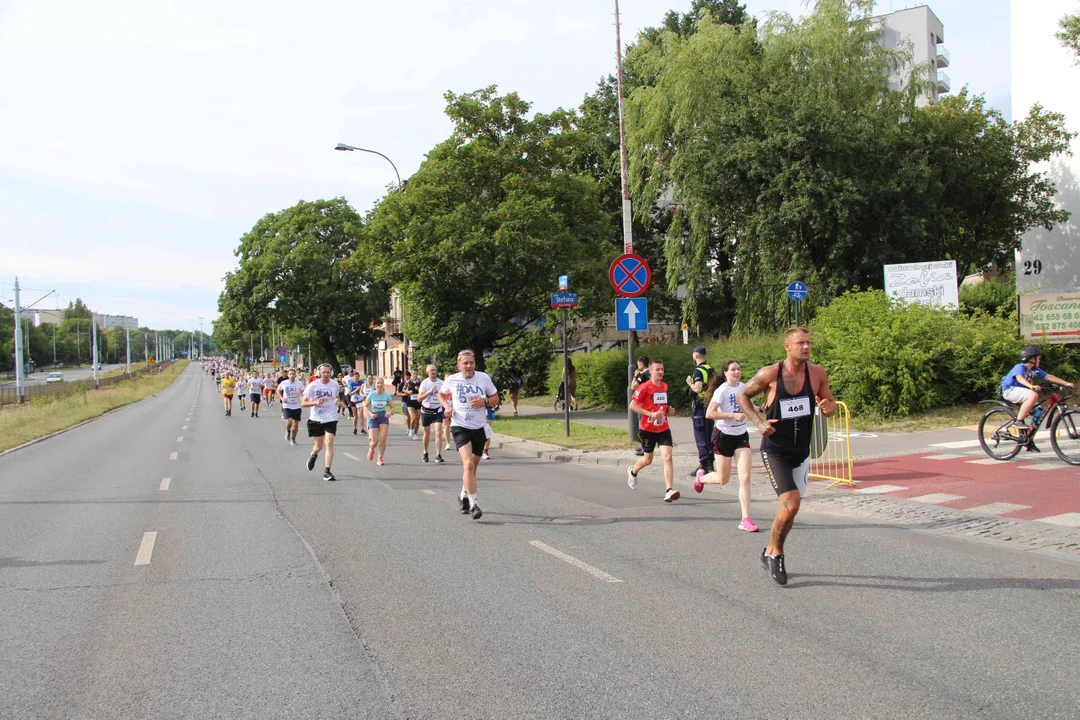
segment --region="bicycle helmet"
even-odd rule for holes
[[[1041,348],[1038,346],[1027,346],[1020,352],[1020,361],[1025,362],[1031,359],[1043,355]]]

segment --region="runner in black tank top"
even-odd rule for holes
[[[761,447],[762,452],[785,459],[793,466],[799,466],[809,457],[812,421],[816,407],[816,403],[812,388],[809,363],[804,365],[804,376],[802,386],[797,392],[788,391],[783,378],[783,361],[777,366],[777,382],[775,396],[772,403],[765,410],[767,420],[774,420],[775,433],[763,438]]]
[[[809,363],[811,343],[809,333],[805,328],[792,328],[785,335],[786,361],[764,367],[738,392],[738,401],[749,422],[753,422],[762,434],[761,453],[767,474],[780,500],[780,507],[771,529],[769,544],[761,554],[761,564],[778,584],[786,584],[787,578],[783,546],[799,508],[801,498],[807,491],[811,434],[815,410],[828,417],[834,415],[836,408],[824,369]],[[755,396],[772,389],[773,398],[766,409],[766,418],[762,419],[751,401]],[[795,376],[784,379],[785,367]]]

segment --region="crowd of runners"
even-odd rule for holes
[[[244,412],[246,399],[250,418],[259,418],[260,405],[280,403],[286,442],[296,446],[303,408],[308,408],[307,433],[313,444],[305,466],[311,472],[322,455],[325,481],[333,481],[334,442],[343,417],[355,434],[368,436],[367,459],[385,466],[391,417],[401,414],[408,439],[421,442],[423,462],[445,463],[443,452],[456,449],[462,465],[462,485],[457,502],[461,512],[479,520],[483,514],[478,501],[477,470],[481,461],[490,457],[491,424],[501,397],[490,375],[477,369],[474,352],[464,349],[457,356],[457,371],[440,377],[436,365],[428,365],[423,372],[396,372],[390,384],[385,378],[352,371],[335,376],[332,366],[323,363],[304,379],[294,368],[280,373],[243,372],[227,359],[204,358],[203,371],[212,376],[223,397],[225,415],[230,418],[235,400]],[[699,456],[693,487],[700,494],[706,484],[727,484],[734,464],[739,479],[740,531],[759,532],[750,515],[751,446],[747,426],[752,423],[762,435],[760,451],[766,473],[781,504],[759,561],[776,583],[787,584],[784,544],[807,488],[813,415],[831,416],[837,411],[824,369],[809,362],[811,342],[806,328],[793,328],[785,334],[786,359],[763,368],[747,383],[742,383],[742,368],[736,360],[726,360],[717,374],[706,360],[704,347],[694,348],[695,368],[686,380]],[[659,447],[666,490],[662,500],[673,503],[681,494],[674,486],[673,442],[668,418],[672,413],[663,360],[640,358],[630,408],[640,416],[638,459],[627,471],[628,486],[637,489],[639,474],[652,464]],[[765,396],[763,407],[754,406],[755,397]],[[518,372],[516,389],[523,385]]]

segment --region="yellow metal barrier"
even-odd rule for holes
[[[848,406],[842,402],[837,402],[837,411],[832,418],[819,414],[815,415],[814,432],[811,442],[811,463],[809,475],[814,478],[831,481],[829,489],[842,482],[854,487],[853,470],[850,440],[850,420]]]

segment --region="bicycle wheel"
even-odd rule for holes
[[[1008,431],[1015,418],[1014,412],[1003,407],[995,407],[986,412],[980,420],[978,433],[980,444],[985,452],[992,458],[1003,461],[1013,459],[1022,448],[1021,439]]]
[[[1080,412],[1071,410],[1059,414],[1054,420],[1050,429],[1052,447],[1060,459],[1071,465],[1080,465]]]

